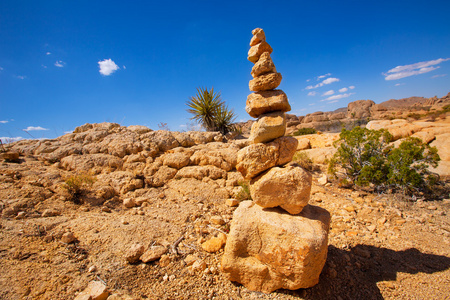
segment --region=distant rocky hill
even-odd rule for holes
[[[418,97],[412,97],[395,100],[393,99],[377,104],[372,100],[359,100],[349,103],[347,108],[340,108],[334,111],[328,112],[319,111],[303,116],[297,116],[293,114],[287,114],[287,134],[291,134],[297,130],[303,128],[312,128],[324,132],[339,132],[343,126],[350,128],[356,125],[364,125],[371,120],[384,120],[403,119],[433,116],[433,112],[439,112],[445,106],[450,104],[450,92],[447,95],[441,98],[434,97],[430,98]],[[245,137],[249,134],[250,128],[254,121],[250,120],[243,123],[239,123]]]

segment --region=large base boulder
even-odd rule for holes
[[[325,263],[327,255],[328,234],[330,221],[330,213],[324,209],[315,206],[307,205],[299,215],[291,215],[279,208],[265,209],[251,201],[243,201],[235,211],[223,258],[222,257],[221,269],[229,280],[241,283],[250,290],[268,293],[281,288],[292,290],[311,287],[318,283],[320,274]]]

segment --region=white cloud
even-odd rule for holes
[[[399,83],[395,84],[395,86],[400,86],[405,84],[403,83]]]
[[[61,60],[57,60],[55,63],[55,67],[62,68],[63,68],[66,63]]]
[[[47,68],[47,66],[42,64],[43,69],[44,68]]]
[[[20,137],[0,137],[0,138],[2,142],[2,143],[6,144],[21,140],[24,138],[22,137],[18,136]]]
[[[73,133],[73,129],[72,131],[64,131],[64,134],[69,134]]]
[[[342,93],[343,93],[348,91],[348,88],[344,88],[346,87],[339,89],[339,92]]]
[[[4,68],[0,67],[0,71],[4,70],[2,69]]]
[[[30,126],[25,129],[22,130],[26,131],[43,131],[50,130],[45,128],[44,128],[40,126]]]
[[[355,86],[349,86],[349,89],[355,89]]]
[[[326,84],[330,84],[334,82],[338,82],[341,81],[337,78],[336,78],[331,77],[326,79],[321,83]]]
[[[317,77],[317,80],[319,80],[323,78],[327,77],[331,75],[331,73],[326,73],[328,74],[321,75]]]
[[[317,92],[313,91],[312,91],[308,93],[308,96],[316,96]]]
[[[322,96],[329,96],[334,94],[334,90],[330,90],[324,93],[323,94]]]
[[[328,78],[319,83],[314,86],[311,85],[306,87],[305,89],[310,90],[308,89],[313,89],[324,86],[325,85],[330,84],[334,82],[339,82],[340,80],[340,79],[332,77]]]
[[[443,77],[447,76],[447,74],[437,74],[439,75],[435,75],[430,78],[434,78],[432,79],[436,78]]]
[[[323,100],[320,101],[329,101],[336,100],[349,97],[350,96],[356,93],[344,93],[346,94],[342,94],[331,96]],[[335,102],[331,102],[329,103],[333,103]]]
[[[439,59],[421,62],[416,63],[408,65],[400,66],[394,68],[383,74],[385,76],[385,80],[396,80],[407,77],[415,75],[423,74],[440,68],[439,66],[434,66],[446,61],[450,60],[450,58],[442,59],[444,58],[439,58]]]
[[[124,71],[126,68],[126,66],[124,64],[123,67]]]
[[[17,78],[23,80],[28,77],[21,75],[16,75],[18,76],[14,76]]]
[[[338,100],[334,100],[334,101],[327,102],[329,103],[332,104],[330,103],[335,103],[340,102]]]
[[[307,79],[306,82],[310,82],[311,79]]]
[[[51,55],[51,52],[46,52],[46,55]]]
[[[310,103],[309,106],[314,106],[316,104],[314,103]]]
[[[9,122],[10,121],[5,120],[1,120],[3,121],[0,121],[0,123],[5,124]]]
[[[115,62],[110,59],[103,59],[105,60],[101,61],[98,62],[100,70],[98,71],[103,75],[108,76],[110,75],[117,70],[120,69],[115,63]]]

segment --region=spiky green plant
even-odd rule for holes
[[[202,88],[197,88],[197,95],[193,97],[190,97],[188,102],[186,104],[190,108],[186,110],[194,116],[191,119],[195,120],[201,124],[207,131],[216,131],[215,117],[218,109],[223,103],[220,97],[220,93],[215,93],[212,87],[209,91]]]
[[[208,131],[220,131],[223,135],[235,129],[233,124],[235,117],[233,110],[228,108],[221,99],[220,92],[215,93],[212,87],[210,90],[201,88],[197,88],[197,95],[188,99],[187,106],[190,108],[186,110],[193,115],[192,119],[199,123]]]
[[[217,109],[214,119],[216,130],[220,131],[222,134],[226,134],[231,131],[235,131],[236,129],[233,123],[235,119],[235,115],[233,110],[228,108],[225,104],[221,104]]]

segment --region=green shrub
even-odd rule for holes
[[[95,182],[95,178],[89,175],[83,174],[78,175],[74,175],[67,178],[62,186],[66,190],[68,194],[68,200],[72,201],[77,204],[82,203],[81,198],[89,189],[93,184]]]
[[[249,183],[246,181],[241,181],[238,183],[241,188],[239,192],[236,196],[236,199],[240,201],[248,200],[252,200],[251,196]]]
[[[439,159],[436,148],[423,143],[417,138],[408,138],[400,144],[398,148],[394,148],[388,144],[392,137],[386,130],[371,130],[359,127],[356,127],[350,131],[343,129],[340,135],[340,139],[334,143],[337,151],[329,163],[329,172],[338,176],[342,180],[348,181],[358,186],[372,186],[377,190],[396,189],[413,194],[420,191],[429,191],[432,186],[436,184],[438,178],[430,173],[428,169],[429,166],[437,167]],[[342,170],[342,175],[338,172]]]
[[[313,161],[311,159],[305,152],[301,152],[299,151],[294,154],[292,161],[296,163],[302,167],[304,169],[309,171],[313,171],[314,167]]]
[[[317,133],[316,129],[312,128],[303,128],[299,129],[292,134],[294,136],[298,136],[311,134],[315,134]]]

